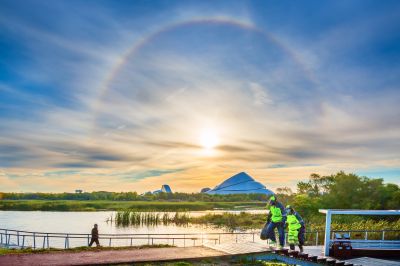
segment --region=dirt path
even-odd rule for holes
[[[37,254],[13,254],[0,256],[0,266],[22,266],[27,265],[31,266],[42,265],[95,265],[119,263],[130,263],[139,262],[162,261],[201,258],[227,255],[227,253],[204,247],[190,247],[186,248],[155,248],[143,249],[121,250],[99,251],[69,252],[60,252]]]

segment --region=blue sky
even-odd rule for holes
[[[225,178],[244,170],[272,189],[284,186],[293,187],[312,173],[329,174],[342,170],[398,183],[400,178],[400,7],[399,1],[139,1],[4,1],[0,1],[0,179],[3,191],[72,191],[77,187],[85,190],[144,191],[157,189],[166,182],[179,191],[198,191],[203,187],[212,187]]]

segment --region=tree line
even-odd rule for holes
[[[297,184],[297,192],[293,193],[288,189],[281,189],[281,199],[287,203],[293,205],[298,211],[309,217],[317,213],[319,209],[400,209],[400,187],[396,184],[388,183],[384,183],[383,179],[374,179],[340,171],[334,175],[323,176],[316,174],[311,174],[308,181],[302,181]]]
[[[179,192],[171,193],[164,193],[162,192],[154,194],[139,194],[135,192],[116,192],[98,191],[96,192],[72,193],[0,193],[0,199],[7,200],[96,200],[119,201],[186,201],[193,202],[197,201],[204,202],[236,202],[267,201],[268,197],[266,195],[258,194],[243,194],[221,195],[211,195],[203,193],[183,193]]]
[[[285,187],[276,189],[276,193],[279,199],[285,204],[291,204],[299,211],[307,216],[317,213],[319,209],[400,209],[400,189],[398,185],[389,183],[384,183],[382,179],[373,179],[342,171],[335,174],[327,176],[323,176],[316,174],[311,174],[308,181],[302,181],[297,184],[297,191],[293,193],[290,188]],[[140,195],[135,192],[115,192],[97,191],[99,192],[69,193],[0,193],[0,199],[7,200],[98,200],[121,201],[170,201],[233,202],[268,201],[268,195],[258,194],[211,195],[203,193],[166,193],[148,194]]]

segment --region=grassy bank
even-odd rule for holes
[[[149,211],[198,211],[218,209],[234,209],[243,207],[258,208],[266,207],[264,202],[201,202],[197,201],[193,202],[177,201],[178,202],[164,201],[106,201],[96,200],[92,201],[76,200],[0,200],[0,210],[34,211],[81,211],[120,210]]]

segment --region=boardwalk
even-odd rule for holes
[[[0,256],[0,266],[26,266],[53,265],[61,266],[62,265],[105,265],[121,263],[128,263],[158,261],[183,260],[187,259],[215,257],[226,256],[227,254],[223,252],[205,247],[189,247],[185,248],[156,248],[142,249],[122,250],[100,251],[68,252],[58,252],[38,254],[10,255]]]
[[[244,243],[208,244],[204,246],[190,247],[153,248],[143,249],[111,250],[98,250],[78,252],[57,252],[37,254],[25,254],[0,256],[0,266],[27,265],[37,266],[38,265],[105,265],[127,263],[152,262],[186,260],[199,260],[207,258],[229,258],[245,256],[249,258],[267,260],[271,260],[276,259],[286,263],[306,266],[317,265],[317,260],[313,261],[300,260],[295,257],[282,255],[274,253],[263,244],[252,242]],[[370,266],[374,265],[385,266],[390,266],[399,265],[399,262],[365,257],[343,261],[347,264]],[[305,246],[305,252],[309,255],[327,259],[331,264],[336,262],[333,258],[322,256],[323,246]]]

